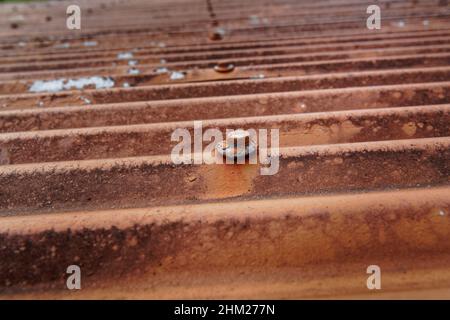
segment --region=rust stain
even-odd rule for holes
[[[203,199],[208,199],[215,198],[220,199],[241,196],[251,192],[253,188],[253,180],[259,173],[259,166],[255,164],[245,164],[223,165],[218,165],[214,164],[212,165],[202,166],[198,171],[199,174],[205,182],[206,188],[205,192],[200,197]]]
[[[0,165],[5,165],[10,163],[10,159],[8,153],[8,149],[5,147],[1,147],[0,150]]]

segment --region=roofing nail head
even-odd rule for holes
[[[221,34],[215,32],[211,32],[209,35],[209,39],[214,41],[219,40],[221,40],[223,38]]]
[[[216,151],[222,156],[229,159],[235,159],[249,156],[255,152],[257,148],[256,142],[251,139],[250,133],[247,130],[239,129],[231,132],[227,134],[226,140],[221,142],[216,145]],[[242,146],[244,147],[242,150]]]
[[[214,70],[217,72],[222,73],[226,73],[231,72],[233,71],[235,67],[233,63],[227,62],[219,62],[214,66]]]
[[[223,38],[225,34],[225,30],[221,28],[217,28],[215,29],[209,33],[209,39],[214,41],[215,40],[219,40],[223,39]]]

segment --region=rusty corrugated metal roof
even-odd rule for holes
[[[190,0],[116,1],[102,0],[0,5],[0,297],[65,298],[265,298],[374,297],[366,286],[368,265],[380,265],[383,276],[382,290],[375,297],[449,298],[450,274],[450,9],[446,1],[378,1],[382,11],[382,30],[366,29],[367,7],[372,1],[337,0],[333,1],[255,0]],[[194,129],[193,120],[203,120],[203,128],[280,129],[280,172],[270,176],[259,175],[260,165],[173,165],[171,133],[178,128]],[[75,293],[65,289],[66,267],[73,264],[81,266],[83,289]],[[66,7],[77,2],[82,10],[82,30],[66,30]],[[231,69],[218,72],[213,68],[219,63]]]

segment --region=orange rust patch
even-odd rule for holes
[[[4,148],[0,148],[0,165],[4,165],[9,164],[10,161],[8,151],[6,147]]]
[[[416,132],[417,128],[415,123],[411,122],[408,122],[402,126],[402,130],[409,136],[413,136]]]
[[[351,121],[347,120],[339,124],[332,124],[330,127],[322,124],[314,124],[308,129],[303,128],[293,129],[284,132],[280,132],[280,145],[283,146],[308,145],[321,144],[334,143],[346,141],[350,141],[355,135],[359,134],[362,129],[360,126],[355,126]]]
[[[254,164],[215,164],[209,165],[200,166],[198,170],[200,176],[204,179],[206,186],[206,190],[204,194],[200,195],[200,199],[219,198],[225,198],[239,196],[251,192],[253,185],[253,180],[259,173],[259,166]]]

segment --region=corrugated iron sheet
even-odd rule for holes
[[[326,297],[401,298],[450,298],[450,8],[447,1],[377,1],[382,11],[382,30],[366,29],[367,7],[372,1],[334,0],[303,1],[285,0],[154,0],[106,1],[63,1],[0,5],[0,297],[7,298],[318,298]],[[280,172],[271,176],[259,175],[260,165],[175,165],[171,160],[171,133],[178,128],[194,129],[194,120],[203,120],[204,128],[280,129]],[[82,268],[82,290],[71,291],[66,288],[66,267],[75,264]],[[65,9],[70,4],[79,4],[82,10],[81,30],[67,30]],[[366,289],[368,265],[379,265],[382,271],[382,291]],[[213,68],[219,63],[235,67],[220,73]]]

